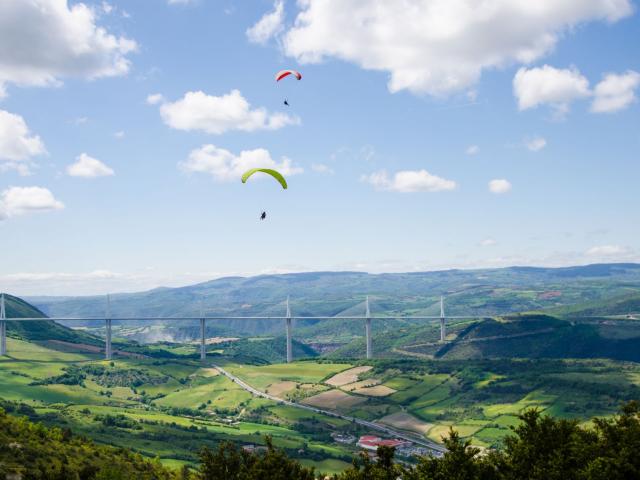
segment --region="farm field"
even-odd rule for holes
[[[10,337],[8,345],[11,356],[0,359],[0,401],[26,402],[24,411],[30,418],[47,424],[67,427],[98,442],[126,447],[150,457],[158,457],[167,465],[178,466],[195,462],[198,449],[205,445],[214,447],[223,439],[246,445],[263,445],[267,435],[272,437],[274,445],[285,449],[292,455],[327,472],[335,472],[349,464],[355,450],[334,443],[329,435],[330,431],[350,425],[338,419],[305,412],[264,399],[255,398],[212,368],[190,359],[119,358],[109,363],[90,353],[68,353]],[[305,382],[305,389],[314,388],[315,382],[351,366],[347,364],[310,364],[311,368],[298,365],[274,365],[261,367],[253,374],[272,380],[287,376]],[[259,367],[236,365],[239,370],[248,371]]]
[[[580,419],[595,415],[606,416],[615,413],[622,401],[640,398],[640,366],[634,363],[605,360],[502,360],[479,360],[471,364],[462,361],[426,360],[377,360],[350,368],[343,365],[344,370],[315,384],[317,389],[325,389],[318,394],[301,397],[303,403],[418,433],[439,443],[452,427],[475,445],[496,448],[519,422],[518,415],[528,408],[535,408],[560,417]],[[273,373],[282,372],[281,382],[290,377],[290,371],[299,373],[300,367],[311,362],[299,362],[297,366],[270,366],[267,370]],[[236,375],[252,384],[250,378],[257,378],[263,367],[244,366],[236,369]],[[378,396],[368,394],[370,389],[385,388],[390,394]],[[314,366],[304,381],[323,376]],[[279,385],[272,376],[266,383],[274,381],[273,385]],[[327,373],[332,367],[321,373]]]
[[[62,425],[102,443],[125,446],[173,466],[193,462],[201,445],[214,446],[223,439],[246,445],[263,445],[267,434],[290,454],[329,473],[347,466],[358,449],[353,445],[338,444],[331,438],[331,432],[349,432],[356,436],[371,432],[339,419],[256,398],[211,367],[189,357],[163,358],[119,358],[109,363],[89,352],[61,351],[48,346],[10,338],[11,357],[0,360],[0,395],[4,401],[25,401],[33,411],[29,415],[49,425]],[[280,397],[391,426],[439,442],[452,428],[481,447],[498,447],[525,409],[534,407],[556,416],[581,419],[596,415],[609,415],[616,411],[622,401],[640,398],[640,365],[609,360],[477,360],[472,363],[456,360],[393,360],[348,361],[308,360],[290,363],[254,364],[241,362],[236,357],[215,357],[211,359],[254,387]],[[163,347],[177,356],[178,348]]]

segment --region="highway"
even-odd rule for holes
[[[405,440],[424,447],[439,453],[445,453],[447,448],[436,443],[401,432],[380,424],[344,415],[331,411],[321,409],[307,405],[293,402],[277,397],[256,389],[228,371],[221,367],[213,364],[212,367],[250,393],[256,396],[264,398],[289,406],[349,421],[370,429],[385,433],[393,437]]]

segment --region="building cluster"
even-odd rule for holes
[[[331,434],[331,436],[337,443],[347,444],[351,444],[355,443],[356,439],[356,437],[352,435],[348,434],[344,434],[335,432]]]
[[[375,452],[379,446],[384,446],[393,447],[397,449],[402,447],[411,445],[411,442],[405,440],[393,439],[383,439],[379,437],[371,435],[365,435],[360,437],[360,438],[356,445],[362,449]]]
[[[361,448],[371,456],[375,456],[378,446],[386,446],[395,448],[395,454],[401,457],[426,456],[435,456],[440,457],[442,454],[436,451],[423,446],[417,445],[410,441],[398,439],[385,439],[372,435],[365,435],[360,437],[356,445]]]

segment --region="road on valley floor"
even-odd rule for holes
[[[436,443],[401,432],[377,423],[368,421],[326,410],[286,400],[256,389],[220,366],[212,365],[215,369],[245,390],[256,396],[264,398],[289,406],[345,420],[378,431],[385,433],[391,436],[405,440],[432,450],[441,454],[446,452],[446,448]]]

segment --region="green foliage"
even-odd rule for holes
[[[224,357],[231,357],[235,359],[245,359],[249,363],[282,362],[286,360],[286,341],[285,337],[276,337],[274,338],[246,339],[240,339],[236,341],[227,342],[216,345],[216,349],[223,350]],[[299,359],[301,358],[316,357],[317,353],[309,346],[298,341],[293,340],[292,344],[294,357]]]
[[[142,428],[139,423],[122,414],[116,415],[112,415],[109,414],[105,415],[95,415],[94,420],[102,423],[103,426],[108,427],[115,427],[127,429],[132,429],[141,430]]]
[[[0,408],[0,479],[10,474],[21,474],[25,480],[116,480],[120,479],[159,480],[167,480],[177,478],[174,474],[155,461],[150,461],[128,450],[97,445],[86,439],[72,435],[70,431],[57,428],[47,428],[39,424],[35,424],[24,418],[11,417]]]
[[[533,408],[520,415],[521,422],[507,439],[503,449],[483,455],[451,429],[445,443],[448,450],[442,457],[418,457],[416,466],[395,463],[393,448],[379,447],[375,462],[364,454],[354,461],[352,466],[333,480],[503,480],[622,480],[640,478],[640,403],[630,401],[618,415],[609,419],[594,419],[591,426],[580,426],[577,421],[548,417]],[[81,437],[74,436],[69,429],[50,429],[22,418],[12,417],[0,409],[0,478],[18,472],[26,479],[59,480],[67,479],[108,480],[129,479],[152,480],[188,479],[199,480],[311,480],[316,478],[314,470],[289,457],[285,451],[274,447],[269,436],[263,452],[249,452],[230,442],[220,442],[215,449],[204,447],[200,453],[200,465],[195,476],[187,467],[175,472],[166,470],[156,461],[149,461],[127,450],[99,446]],[[21,407],[11,404],[14,411]]]
[[[395,480],[407,474],[407,470],[393,462],[395,450],[391,447],[381,446],[377,450],[377,460],[374,462],[370,460],[369,456],[363,453],[359,458],[354,460],[352,467],[348,469],[342,474],[337,477],[341,480]]]
[[[314,469],[304,467],[298,462],[287,457],[283,450],[275,449],[269,437],[267,439],[267,451],[261,454],[250,453],[240,449],[235,445],[229,442],[222,442],[214,452],[205,447],[200,454],[200,480],[262,480],[266,479],[273,480],[315,480]]]
[[[124,368],[120,367],[114,368],[113,362],[110,363],[112,368],[108,368],[102,365],[93,365],[82,367],[80,371],[92,375],[97,383],[102,386],[110,388],[115,387],[138,387],[142,385],[161,385],[169,380],[169,376],[155,374],[148,371],[136,368]]]

